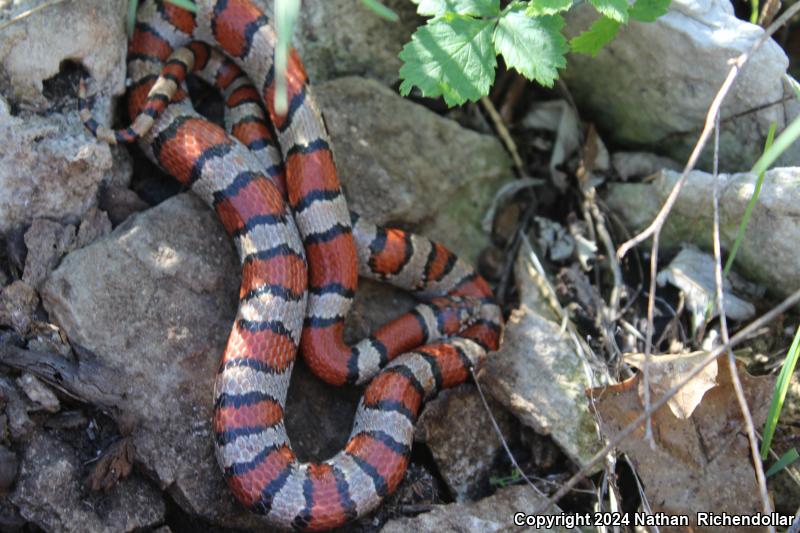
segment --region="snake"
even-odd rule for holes
[[[406,231],[375,225],[349,210],[337,176],[329,134],[298,53],[290,48],[285,75],[288,110],[275,109],[277,34],[271,18],[250,0],[197,0],[194,14],[162,0],[145,0],[140,4],[128,52],[128,110],[132,125],[115,130],[99,124],[92,116],[84,76],[79,91],[79,110],[85,126],[98,139],[112,144],[137,142],[147,157],[212,208],[236,246],[242,270],[238,310],[215,377],[213,416],[215,455],[229,488],[242,505],[277,527],[315,532],[338,527],[373,511],[401,483],[409,462],[415,423],[425,402],[442,390],[465,382],[490,352],[498,350],[503,328],[502,313],[487,282],[467,263],[440,244]],[[365,385],[349,438],[343,449],[326,461],[300,463],[292,449],[284,424],[286,397],[293,365],[299,352],[316,376],[334,385]],[[359,276],[386,282],[412,292],[420,302],[413,308],[352,345],[344,342],[344,322],[353,301]],[[221,91],[225,105],[224,128],[198,114],[192,106],[184,79],[192,73]]]

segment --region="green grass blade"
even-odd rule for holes
[[[286,72],[288,64],[288,58],[291,41],[300,7],[300,0],[275,0],[275,20],[277,39],[275,54],[275,89],[274,104],[276,113],[283,115],[288,111],[288,102]]]
[[[179,7],[194,13],[198,12],[197,11],[197,6],[190,0],[167,0],[168,2],[173,4]]]
[[[363,4],[379,16],[383,18],[392,22],[396,22],[399,20],[399,16],[392,10],[378,1],[379,0],[361,0]]]
[[[127,34],[129,38],[133,35],[135,24],[136,14],[138,6],[138,0],[129,0],[128,5],[128,9],[126,21],[126,28]]]
[[[763,434],[761,449],[761,454],[762,460],[767,460],[769,449],[788,389],[790,381],[796,365],[800,351],[800,326],[799,326],[782,367],[780,374],[776,383],[772,401]]]
[[[788,451],[775,463],[769,469],[766,474],[766,477],[770,477],[776,474],[782,470],[796,461],[800,456],[795,448],[793,448]]]
[[[759,13],[759,0],[751,0],[751,8],[750,23],[757,24]]]
[[[753,210],[758,199],[763,182],[766,169],[765,167],[758,175],[754,191],[747,206],[742,220],[739,226],[735,240],[723,270],[723,276],[727,278],[739,248],[743,240]],[[764,150],[764,154],[768,152],[773,143],[776,127],[776,123],[772,122],[769,128]]]

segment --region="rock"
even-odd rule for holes
[[[42,112],[50,106],[48,100],[43,93],[43,82],[59,73],[65,61],[81,61],[88,70],[95,85],[121,94],[124,90],[125,74],[126,41],[124,18],[126,2],[122,0],[86,0],[75,5],[59,4],[48,6],[46,11],[23,19],[3,29],[3,38],[0,42],[0,64],[10,86],[2,92]],[[21,4],[19,13],[31,5]]]
[[[4,446],[0,445],[0,495],[6,495],[16,480],[19,462],[15,453]]]
[[[499,187],[511,177],[510,160],[497,138],[466,130],[453,121],[439,116],[427,109],[402,98],[374,81],[352,77],[326,82],[316,88],[332,139],[337,167],[351,208],[378,224],[397,223],[441,242],[473,263],[488,240],[479,222]],[[458,138],[457,144],[448,141]]]
[[[37,218],[46,217],[50,219],[75,222],[96,202],[96,196],[99,186],[115,174],[112,170],[113,161],[109,147],[94,140],[85,130],[75,111],[64,115],[54,114],[45,117],[39,116],[0,118],[0,232],[6,232],[15,227],[29,224]]]
[[[24,373],[21,377],[17,379],[17,383],[30,400],[38,405],[47,412],[54,413],[59,411],[60,407],[60,403],[57,397],[51,390],[32,374]]]
[[[23,281],[19,280],[4,287],[0,292],[0,324],[8,325],[14,328],[19,334],[23,335],[28,331],[31,326],[33,314],[35,311],[39,301],[36,291]]]
[[[664,169],[680,171],[682,168],[680,164],[671,159],[646,152],[617,152],[612,155],[612,166],[622,181],[627,181],[636,177],[643,178],[651,175]]]
[[[5,414],[7,418],[7,424],[11,439],[18,442],[26,441],[29,437],[34,429],[35,425],[28,415],[28,404],[10,380],[4,376],[0,376],[0,395],[3,399],[5,404]]]
[[[499,490],[492,496],[476,502],[454,504],[435,506],[432,511],[410,518],[402,518],[391,520],[381,529],[381,533],[404,533],[408,531],[467,533],[487,533],[505,531],[514,531],[519,528],[513,522],[515,513],[531,513],[544,502],[545,498],[535,493],[531,487],[526,485],[509,487]],[[552,528],[540,527],[536,531],[550,531],[555,532],[580,531],[572,528],[556,527]],[[555,505],[547,515],[565,516]]]
[[[398,22],[387,21],[365,7],[363,3],[350,0],[306,0],[300,11],[294,41],[312,81],[316,83],[350,75],[359,75],[377,80],[390,87],[399,77],[400,61],[397,56],[419,23],[415,13],[417,7],[405,0],[384,0],[383,4],[395,11],[401,17]],[[273,2],[269,0],[256,1],[265,11],[270,12]]]
[[[136,476],[125,479],[107,493],[98,493],[87,491],[83,483],[83,459],[74,448],[47,432],[41,431],[36,433],[24,452],[17,485],[10,499],[19,509],[23,517],[46,531],[59,532],[126,532],[150,528],[164,521],[165,504],[157,490]]]
[[[27,252],[23,280],[35,289],[39,289],[41,284],[56,265],[62,256],[74,248],[76,229],[73,225],[63,225],[53,221],[39,218],[33,221],[30,228],[25,232],[25,241]]]
[[[532,267],[527,259],[526,245],[522,245],[514,268],[521,301],[520,307],[513,311],[506,324],[503,343],[498,351],[488,358],[480,377],[488,392],[508,409],[524,424],[545,435],[550,435],[571,460],[582,466],[603,446],[597,436],[595,421],[590,413],[584,391],[589,386],[584,367],[586,360],[578,354],[570,337],[562,331],[561,323],[548,313],[537,285],[528,272]]]
[[[766,173],[762,189],[735,261],[735,267],[743,276],[763,284],[771,291],[783,297],[800,286],[800,249],[796,244],[800,238],[800,228],[796,222],[800,212],[795,200],[800,192],[800,168],[774,168]],[[662,250],[675,248],[684,243],[693,243],[707,250],[712,250],[712,213],[713,175],[693,170],[682,190],[662,232],[660,239]],[[617,213],[631,232],[636,233],[650,224],[681,174],[666,170],[648,183],[610,184],[605,198],[610,209]],[[757,176],[751,173],[719,174],[720,236],[723,248],[729,250],[735,239],[739,224],[752,194]]]
[[[96,207],[91,207],[85,214],[78,230],[76,244],[76,248],[81,248],[93,242],[100,237],[104,236],[111,232],[112,226],[107,214]]]
[[[679,161],[686,161],[703,125],[708,107],[730,69],[729,61],[749,49],[765,30],[737,18],[729,0],[674,0],[667,14],[653,23],[630,22],[622,28],[617,37],[594,57],[571,53],[563,76],[585,118],[593,120],[607,142],[633,149],[652,149]],[[720,139],[720,166],[726,171],[750,167],[761,153],[770,123],[775,120],[779,134],[799,111],[800,107],[785,76],[788,60],[779,45],[770,38],[750,60],[727,96],[722,108],[723,121]],[[571,9],[567,16],[567,36],[572,37],[588,27],[598,14],[588,3]],[[794,148],[787,151],[781,160],[784,165],[799,164],[800,150]],[[710,171],[712,150],[706,148],[700,167]]]
[[[474,386],[463,385],[455,389],[445,391],[437,398],[427,404],[417,424],[415,439],[424,442],[431,451],[439,472],[446,482],[456,501],[464,501],[478,497],[483,488],[480,484],[490,475],[492,464],[498,452],[503,451],[502,444],[493,429],[491,421]],[[504,436],[509,437],[512,416],[494,401],[489,401],[490,408]],[[458,431],[453,431],[453,420],[459,420]]]
[[[692,317],[692,332],[694,333],[700,325],[719,315],[719,309],[717,305],[715,263],[713,256],[702,252],[692,246],[685,246],[677,256],[663,269],[658,273],[657,280],[659,287],[669,283],[680,289],[686,299],[686,306]],[[723,297],[726,316],[731,320],[743,321],[748,320],[754,316],[756,310],[753,304],[736,296],[732,291],[730,282],[723,278]]]
[[[99,207],[108,213],[108,216],[113,226],[117,226],[133,214],[144,210],[148,208],[148,204],[139,197],[137,193],[126,187],[110,186],[101,190],[99,201]]]

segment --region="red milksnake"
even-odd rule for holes
[[[81,92],[81,115],[91,132],[107,142],[130,142],[137,139],[148,157],[210,205],[236,243],[243,269],[239,309],[216,378],[214,422],[217,458],[232,491],[243,504],[278,526],[316,531],[335,527],[373,510],[402,480],[408,461],[415,423],[423,402],[439,390],[461,383],[499,343],[503,321],[486,282],[469,266],[439,244],[402,231],[374,226],[348,211],[335,170],[327,133],[298,55],[291,51],[287,73],[289,110],[282,116],[274,111],[274,31],[267,17],[248,0],[199,0],[196,15],[159,1],[143,1],[128,54],[129,112],[135,119],[131,127],[116,132],[97,125]],[[283,423],[285,400],[294,359],[298,347],[314,373],[332,384],[367,383],[350,438],[343,450],[328,461],[299,464],[290,447]],[[359,274],[414,291],[424,302],[350,347],[342,339],[344,319],[352,302]],[[221,90],[226,102],[225,131],[192,110],[182,80],[192,71]],[[205,43],[222,48],[225,56]]]

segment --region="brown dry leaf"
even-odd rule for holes
[[[652,427],[656,446],[653,450],[644,438],[644,424],[620,444],[619,449],[632,460],[643,483],[646,497],[654,512],[662,512],[671,515],[688,515],[691,528],[660,527],[662,533],[682,531],[700,532],[720,530],[696,526],[696,512],[710,512],[751,515],[762,511],[759,493],[742,418],[731,381],[727,358],[719,361],[718,385],[707,391],[689,419],[679,419],[669,409],[661,408],[652,415]],[[594,410],[606,437],[611,439],[643,411],[644,407],[639,393],[641,373],[617,385],[586,391],[594,400]],[[764,424],[774,384],[774,377],[752,377],[737,361],[737,366],[744,391],[756,428]],[[738,528],[737,531],[763,531],[763,528]]]
[[[707,356],[707,352],[695,352],[686,354],[659,355],[651,357],[648,369],[648,374],[651,390],[654,397],[658,398],[680,381],[703,359]],[[670,399],[667,404],[675,416],[681,419],[689,418],[707,391],[716,386],[716,381],[718,370],[715,360]],[[642,370],[645,363],[645,354],[626,354],[624,360],[630,365]],[[640,398],[643,398],[643,385],[639,385]]]
[[[91,471],[87,481],[92,491],[109,491],[116,485],[119,480],[128,476],[132,471],[134,456],[134,451],[132,441],[130,437],[125,437],[115,442],[104,451]]]

